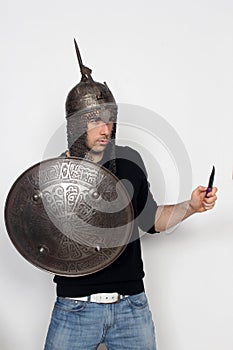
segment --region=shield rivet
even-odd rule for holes
[[[35,202],[36,202],[40,199],[40,195],[35,193],[35,195],[34,193],[32,197]]]

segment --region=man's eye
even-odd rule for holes
[[[89,122],[89,123],[96,124],[100,122],[102,120],[99,118],[92,118],[94,119],[90,119]]]

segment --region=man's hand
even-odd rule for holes
[[[206,198],[206,192],[207,188],[202,186],[198,186],[192,193],[190,202],[189,203],[190,209],[194,212],[199,213],[203,212],[207,210],[213,209],[214,206],[217,199],[216,193],[218,188],[214,187],[212,189],[208,194]]]

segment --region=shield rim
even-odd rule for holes
[[[54,161],[58,161],[63,159],[72,160],[76,160],[88,163],[95,167],[103,169],[107,173],[117,182],[120,181],[118,177],[109,170],[101,165],[93,162],[87,159],[73,156],[69,157],[65,156],[54,157],[38,162],[28,168],[19,175],[16,179],[11,186],[6,198],[5,202],[4,211],[4,216],[5,226],[10,240],[14,247],[21,256],[29,263],[40,270],[45,271],[51,274],[60,276],[69,277],[82,277],[96,273],[106,268],[119,258],[119,257],[124,251],[129,243],[132,236],[133,231],[134,213],[133,206],[129,195],[123,183],[121,181],[121,186],[125,193],[128,198],[128,206],[130,210],[131,219],[130,224],[130,234],[129,232],[127,243],[121,246],[121,250],[107,263],[103,266],[101,266],[94,271],[82,273],[60,273],[56,271],[51,269],[49,270],[42,266],[36,264],[32,259],[28,259],[28,256],[24,253],[20,249],[14,234],[10,228],[9,225],[8,213],[10,198],[15,188],[22,178],[33,169],[38,167],[42,164],[45,164]]]

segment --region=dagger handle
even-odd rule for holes
[[[208,192],[209,194],[212,190],[212,188],[211,187],[208,187],[206,191],[205,197],[208,197]]]

